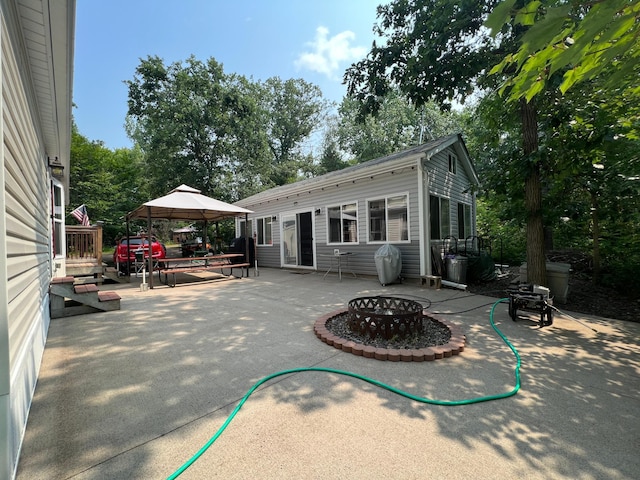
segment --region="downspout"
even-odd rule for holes
[[[429,176],[424,164],[428,162],[432,155],[431,154],[418,159],[418,170],[421,174],[419,180],[418,190],[419,196],[419,204],[421,209],[420,214],[421,221],[419,222],[420,232],[420,245],[421,251],[420,276],[428,276],[432,274],[431,244],[430,241],[430,213],[429,190]]]

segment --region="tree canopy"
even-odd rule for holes
[[[377,112],[386,93],[394,88],[399,88],[414,104],[419,106],[431,100],[446,107],[454,100],[462,101],[475,91],[479,74],[494,60],[498,58],[494,40],[482,32],[484,20],[498,0],[462,0],[458,1],[442,0],[398,0],[377,7],[378,19],[373,31],[381,38],[382,42],[375,42],[366,58],[352,65],[345,73],[348,95],[356,99],[361,105],[363,114]]]
[[[608,90],[629,88],[631,94],[637,96],[640,92],[640,86],[637,82],[640,62],[640,3],[636,0],[595,0],[590,2],[558,0],[531,0],[522,5],[519,0],[503,0],[493,10],[486,21],[486,26],[490,28],[492,36],[496,38],[515,28],[526,27],[517,51],[506,55],[489,73],[507,75],[500,92],[507,90],[511,99],[524,98],[528,101],[545,89],[555,76],[561,76],[556,86],[563,93],[576,84],[593,79],[604,73],[608,73],[605,86]]]
[[[149,57],[140,63],[132,80],[126,82],[129,89],[128,130],[131,137],[142,149],[147,159],[153,194],[163,194],[181,182],[201,189],[205,194],[228,201],[234,201],[264,188],[294,181],[309,169],[309,161],[301,148],[318,124],[326,106],[318,87],[300,79],[281,80],[275,76],[262,83],[253,81],[239,75],[225,73],[222,65],[212,58],[203,63],[192,56],[184,62],[176,62],[166,66],[159,57]]]
[[[454,100],[462,101],[480,87],[491,91],[500,88],[518,102],[507,105],[493,104],[498,118],[510,123],[498,128],[495,146],[499,156],[506,162],[496,171],[511,178],[501,190],[513,200],[521,200],[522,213],[527,224],[527,256],[529,282],[546,284],[544,249],[544,197],[549,191],[542,186],[567,172],[593,164],[583,156],[558,156],[552,145],[560,130],[554,127],[565,121],[580,123],[580,114],[568,120],[563,112],[564,99],[559,96],[579,81],[599,81],[590,87],[612,92],[611,85],[618,89],[612,97],[621,98],[619,79],[637,79],[637,1],[623,0],[585,2],[558,0],[455,1],[451,0],[396,0],[378,8],[378,21],[374,29],[382,39],[380,45],[374,43],[369,54],[346,71],[345,78],[349,95],[359,103],[362,120],[369,113],[380,112],[385,93],[397,87],[419,106],[432,99],[445,106]],[[617,121],[633,124],[638,121],[632,116]],[[627,90],[636,90],[637,84],[629,81]],[[626,135],[635,135],[629,128]]]

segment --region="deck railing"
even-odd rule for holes
[[[66,230],[67,261],[78,262],[95,262],[100,266],[102,263],[102,227],[98,226],[83,226],[75,225],[71,226],[67,225]]]

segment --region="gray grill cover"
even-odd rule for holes
[[[374,256],[377,271],[380,283],[384,286],[393,282],[399,277],[402,269],[401,251],[396,247],[389,244],[385,244],[378,249]]]

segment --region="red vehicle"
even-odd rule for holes
[[[114,262],[118,271],[124,274],[128,274],[127,257],[132,268],[136,263],[136,253],[138,253],[138,261],[142,258],[148,259],[149,243],[147,237],[137,236],[129,237],[128,242],[126,237],[121,238],[115,248],[114,253]],[[166,248],[153,237],[151,240],[152,258],[157,261],[166,258]]]

